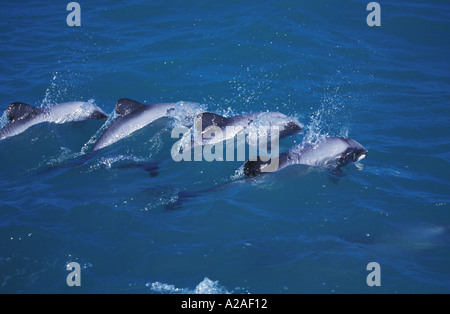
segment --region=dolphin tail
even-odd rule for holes
[[[151,177],[155,177],[159,175],[160,165],[164,161],[160,160],[158,161],[152,161],[143,163],[135,164],[124,164],[119,166],[118,168],[122,169],[126,169],[135,168],[142,169],[148,173]]]
[[[176,202],[167,204],[165,206],[165,210],[167,211],[171,211],[180,209],[184,204],[195,198],[202,196],[202,192],[183,191],[179,191],[178,193]]]

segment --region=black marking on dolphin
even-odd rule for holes
[[[165,103],[146,105],[130,99],[120,99],[117,103],[115,109],[116,113],[118,116],[111,125],[107,128],[94,145],[93,150],[94,151],[104,148],[124,138],[138,130],[143,128],[156,120],[167,116],[171,111],[175,110],[175,103]]]
[[[9,105],[6,112],[7,117],[9,122],[0,131],[0,140],[2,140],[19,134],[25,131],[32,126],[45,122],[50,123],[55,123],[59,124],[69,122],[81,121],[90,119],[94,119],[98,120],[107,118],[107,116],[99,107],[87,102],[72,102],[57,104],[48,108],[37,108],[22,102],[14,102]]]
[[[44,110],[40,108],[33,107],[25,103],[20,102],[16,102],[9,105],[7,111],[7,117],[9,121],[21,120],[34,118],[35,117],[39,114],[44,112]]]
[[[196,119],[196,123],[201,123],[201,128],[202,132],[209,127],[213,126],[217,126],[221,128],[225,128],[227,125],[231,125],[231,122],[232,118],[228,118],[212,113],[206,112],[198,115]]]
[[[307,144],[299,148],[293,149],[282,154],[276,159],[266,159],[259,157],[255,160],[247,161],[244,167],[244,174],[248,177],[253,177],[268,172],[274,172],[295,164],[321,167],[333,171],[337,171],[342,167],[352,162],[356,162],[365,158],[368,152],[361,144],[350,138],[336,137],[331,137],[323,140],[316,144]]]

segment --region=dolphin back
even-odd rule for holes
[[[118,116],[99,138],[93,148],[93,151],[99,150],[116,142],[124,138],[138,130],[143,128],[154,121],[160,118],[166,117],[171,111],[175,109],[176,104],[172,103],[166,103],[147,105],[141,103],[127,98],[123,98],[116,103],[115,110]]]

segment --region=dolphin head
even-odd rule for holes
[[[336,147],[334,160],[336,161],[337,166],[344,166],[348,164],[353,162],[357,162],[365,158],[368,152],[368,150],[361,145],[361,144],[354,140],[349,138],[331,138],[327,140],[335,143]]]
[[[328,137],[316,143],[308,143],[301,146],[290,151],[291,160],[296,164],[300,164],[312,166],[316,166],[330,169],[342,167],[350,163],[359,161],[366,157],[367,151],[364,147],[353,139],[341,137]]]

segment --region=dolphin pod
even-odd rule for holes
[[[244,174],[248,177],[256,176],[264,173],[277,171],[296,164],[332,169],[338,169],[350,163],[359,161],[366,157],[368,151],[361,144],[350,138],[336,137],[329,137],[314,144],[309,143],[292,149],[279,155],[279,157],[270,159],[259,156],[246,162],[244,166]],[[92,119],[99,120],[108,118],[102,109],[89,102],[71,102],[58,104],[48,108],[37,108],[21,102],[9,104],[6,114],[8,122],[0,131],[0,140],[12,137],[26,131],[30,127],[42,123],[55,123],[59,124]],[[93,152],[104,148],[126,137],[159,119],[167,116],[175,109],[176,103],[161,103],[146,105],[133,100],[124,98],[117,102],[115,108],[115,119],[105,130],[95,143],[92,149]],[[219,143],[235,136],[241,131],[247,128],[264,115],[270,119],[281,119],[277,126],[280,130],[279,137],[281,138],[303,132],[303,128],[296,122],[286,120],[286,116],[278,112],[250,113],[227,118],[213,113],[205,112],[198,115],[194,122],[194,127],[202,134],[212,127],[226,128],[233,126],[235,131],[222,136],[202,137],[200,141],[192,140],[190,148],[201,145]]]

